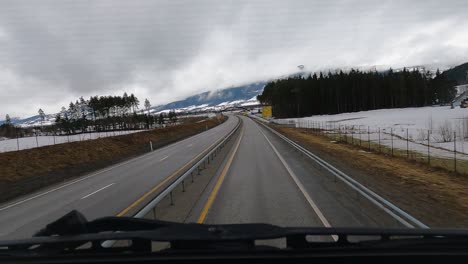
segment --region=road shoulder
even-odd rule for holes
[[[457,176],[419,164],[402,159],[365,151],[355,147],[335,142],[326,137],[313,135],[302,129],[289,128],[272,126],[277,130],[321,157],[377,193],[386,198],[401,208],[412,213],[416,217],[433,227],[466,227],[468,223],[468,192],[466,188],[468,180],[465,176]]]

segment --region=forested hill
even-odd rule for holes
[[[446,76],[449,80],[453,80],[457,82],[457,84],[465,84],[467,83],[468,71],[468,63],[465,63],[445,71],[442,74]]]
[[[378,72],[374,71],[364,72],[356,70],[345,72],[313,74],[307,77],[291,77],[270,82],[266,85],[262,94],[256,98],[263,104],[273,105],[273,116],[277,118],[296,117],[324,114],[332,114],[389,108],[416,107],[430,105],[437,103],[450,103],[456,93],[453,87],[457,82],[448,79],[446,75],[437,72],[436,77],[431,78],[429,73],[424,73],[406,70],[395,72],[391,69],[385,72]]]

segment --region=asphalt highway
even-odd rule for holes
[[[25,238],[29,237],[42,227],[73,209],[77,209],[89,219],[105,216],[131,216],[151,198],[158,194],[169,183],[176,179],[180,172],[231,131],[241,119],[242,125],[231,148],[217,169],[214,169],[200,195],[190,199],[194,204],[186,221],[193,222],[215,224],[250,223],[268,223],[281,226],[336,227],[402,227],[401,223],[336,179],[311,159],[303,155],[280,137],[250,118],[230,116],[224,124],[202,133],[144,155],[63,184],[52,187],[0,206],[0,239]],[[172,207],[172,210],[181,210],[181,205]]]
[[[150,198],[158,193],[165,183],[175,179],[185,165],[198,158],[201,154],[234,129],[238,121],[238,117],[230,116],[226,122],[212,129],[141,156],[88,175],[54,186],[0,205],[0,239],[8,239],[27,238],[46,225],[74,209],[78,210],[91,220],[101,216],[130,215],[140,207],[144,206],[142,197]]]
[[[197,222],[213,224],[253,223],[268,223],[281,226],[338,227],[403,227],[399,223],[384,212],[374,206],[342,184],[338,182],[308,158],[303,156],[282,139],[248,117],[242,117],[243,127],[237,149],[232,154],[232,161],[220,169],[220,175],[216,180],[219,188],[212,187],[208,192],[207,198],[201,200],[202,204]]]

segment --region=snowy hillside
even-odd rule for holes
[[[243,107],[259,105],[261,103],[256,99],[256,95],[246,100],[240,100],[228,101],[222,102],[218,104],[213,104],[211,105],[207,103],[199,105],[191,105],[186,107],[176,108],[171,108],[163,110],[151,109],[150,112],[156,114],[162,113],[166,113],[170,111],[174,111],[177,113],[193,113],[197,112],[218,111],[223,110],[232,107]]]
[[[238,87],[206,92],[189,97],[183,100],[174,102],[161,106],[154,107],[149,111],[153,113],[167,112],[174,109],[177,112],[190,112],[219,110],[234,106],[246,106],[259,104],[255,97],[262,92],[265,85],[266,84],[262,82]]]

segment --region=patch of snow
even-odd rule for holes
[[[107,137],[118,136],[127,134],[136,133],[144,130],[129,130],[127,131],[120,131],[98,132],[86,133],[74,135],[66,136],[68,135],[54,136],[38,136],[36,142],[36,137],[25,137],[16,139],[8,139],[0,141],[0,152],[17,151],[19,146],[19,150],[29,149],[39,147],[50,145],[59,144],[78,141],[90,140]]]
[[[381,144],[391,146],[393,133],[393,146],[399,149],[406,150],[407,146],[412,151],[418,151],[423,155],[427,155],[428,132],[430,135],[429,142],[431,155],[435,155],[446,158],[452,158],[454,149],[461,153],[457,154],[457,158],[468,160],[468,146],[468,141],[464,140],[468,137],[468,108],[455,108],[453,109],[449,106],[430,106],[425,107],[386,109],[329,115],[317,115],[303,118],[279,119],[274,120],[275,123],[284,124],[294,124],[300,127],[310,128],[314,127],[337,131],[351,135],[358,140],[359,136],[363,141],[369,138],[373,142],[379,141],[379,130]]]

